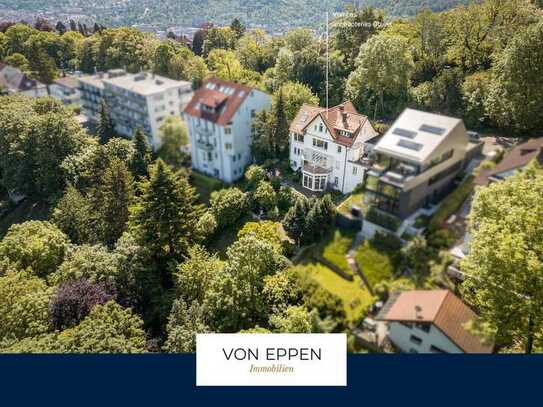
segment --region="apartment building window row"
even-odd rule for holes
[[[315,138],[313,138],[313,146],[319,148],[326,150],[328,149],[328,142],[326,142],[322,140]]]

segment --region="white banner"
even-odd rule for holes
[[[347,343],[346,334],[198,334],[197,338],[196,363],[196,386],[347,386]]]

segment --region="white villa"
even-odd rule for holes
[[[271,99],[269,95],[256,89],[243,85],[213,78],[205,82],[201,88],[197,90],[184,111],[184,117],[188,127],[191,147],[192,167],[196,170],[229,183],[236,181],[243,176],[246,166],[252,162],[251,146],[252,142],[252,124],[255,114],[271,106]]]
[[[367,156],[374,148],[372,143],[378,136],[367,117],[358,113],[350,101],[329,109],[313,106],[303,105],[290,126],[290,162],[291,168],[302,172],[302,184],[304,188],[313,191],[323,191],[328,188],[334,189],[346,193],[353,191],[364,179],[364,173],[367,167],[365,163]]]

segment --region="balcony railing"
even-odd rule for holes
[[[305,148],[303,152],[304,163],[303,170],[310,173],[315,174],[327,174],[333,171],[333,167],[334,161],[332,157],[310,148]]]
[[[197,140],[196,142],[196,146],[200,149],[207,151],[211,151],[214,149],[214,145],[204,140]]]

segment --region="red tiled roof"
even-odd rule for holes
[[[224,81],[216,78],[210,78],[197,90],[185,109],[184,112],[193,117],[199,117],[222,126],[229,124],[238,109],[247,97],[253,90],[251,87],[231,82]],[[203,104],[215,110],[215,112],[209,112],[203,111],[199,106]],[[230,93],[221,92],[221,88],[225,88],[232,89]]]
[[[391,298],[383,310],[383,315],[379,314],[379,319],[386,321],[409,322],[425,322],[434,324],[439,329],[454,343],[466,353],[491,353],[493,347],[483,344],[480,339],[467,331],[464,327],[465,323],[476,318],[476,314],[457,297],[448,290],[414,290],[403,292]]]
[[[494,168],[486,170],[482,170],[475,180],[475,185],[484,186],[490,184],[488,179],[501,173],[519,169],[524,167],[533,160],[537,158],[542,165],[543,163],[543,137],[535,139],[532,139],[524,143],[517,146],[505,155],[501,162],[497,164]]]
[[[319,107],[307,105],[303,105],[295,118],[292,122],[290,128],[291,132],[302,134],[309,124],[319,115],[327,127],[334,140],[338,143],[349,147],[353,145],[361,129],[368,120],[366,116],[359,114],[353,104],[349,100],[337,106],[327,109]],[[342,136],[339,131],[347,131],[353,134],[352,137]]]

